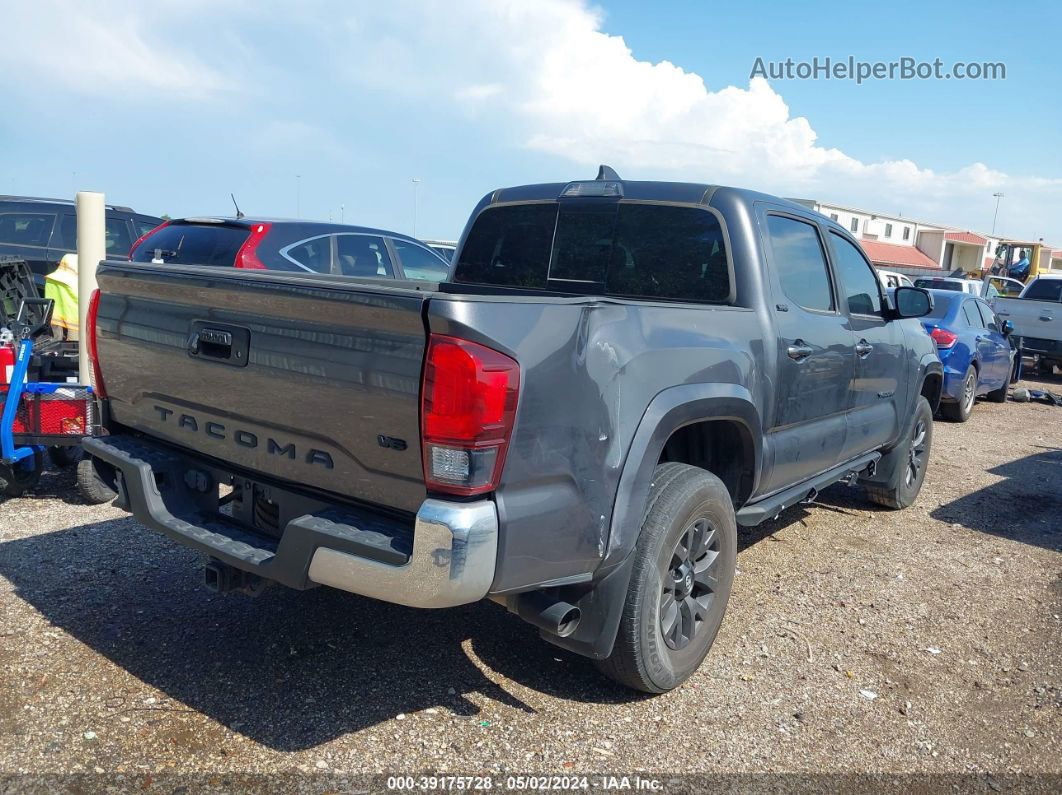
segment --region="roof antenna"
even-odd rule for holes
[[[241,219],[245,217],[238,205],[236,201],[233,193],[230,193],[230,196],[236,209],[236,218]]]
[[[607,165],[600,165],[596,180],[601,181],[607,180],[612,181],[623,181],[614,169]]]

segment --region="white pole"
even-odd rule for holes
[[[86,318],[91,295],[97,286],[96,275],[97,264],[106,256],[104,193],[79,190],[76,197],[78,273],[79,357],[79,379],[81,383],[91,383],[91,369],[88,356],[86,328]]]

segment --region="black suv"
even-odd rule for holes
[[[69,200],[36,198],[0,195],[0,254],[14,255],[27,260],[38,284],[42,284],[44,275],[51,271],[64,254],[76,252],[76,218],[74,202]],[[105,215],[106,250],[108,258],[126,257],[134,241],[163,222],[163,219],[138,213],[127,207],[107,205]]]
[[[310,221],[240,217],[234,218],[199,217],[171,220],[138,241],[129,253],[130,261],[156,264],[216,266],[406,280],[443,281],[449,277],[450,263],[422,242],[395,232],[364,227]]]

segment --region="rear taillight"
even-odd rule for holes
[[[91,295],[86,315],[86,335],[87,349],[92,371],[92,385],[97,395],[101,398],[106,398],[104,382],[101,374],[97,348],[97,319],[101,293],[97,288]]]
[[[519,388],[519,364],[512,358],[476,343],[433,333],[429,340],[423,380],[421,421],[423,462],[426,483],[429,489],[461,495],[472,495],[494,490],[499,482],[516,412]]]
[[[948,349],[952,347],[956,344],[958,338],[956,334],[947,330],[936,327],[930,331],[930,335],[936,343],[938,348],[943,349]]]
[[[141,235],[134,243],[130,249],[128,257],[130,261],[132,261],[134,253],[141,244],[149,237],[168,225],[169,225],[170,221],[164,221],[164,222]]]
[[[250,234],[237,253],[235,260],[235,267],[245,269],[266,269],[266,265],[261,262],[257,256],[256,249],[270,229],[270,223],[260,223],[253,226]]]

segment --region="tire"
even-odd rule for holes
[[[875,503],[891,509],[903,509],[913,504],[917,497],[923,484],[932,446],[933,424],[932,410],[925,397],[919,396],[911,419],[905,429],[902,441],[879,461],[877,469],[886,476],[884,480],[864,483],[868,498]]]
[[[959,396],[955,402],[941,403],[940,412],[946,419],[956,422],[966,422],[969,418],[976,400],[977,370],[971,365],[964,376]]]
[[[1041,356],[1037,358],[1037,373],[1042,376],[1050,376],[1054,374],[1054,363],[1050,360],[1048,360]]]
[[[79,462],[83,455],[83,451],[79,444],[76,446],[57,446],[49,448],[49,458],[54,466],[61,469],[71,466]]]
[[[674,689],[688,679],[703,662],[719,630],[733,583],[736,560],[737,530],[733,505],[727,489],[717,477],[698,467],[668,462],[656,467],[639,538],[635,550],[631,579],[615,644],[610,656],[597,662],[599,669],[610,678],[633,689],[656,694]]]
[[[43,455],[40,450],[35,450],[32,459],[32,466],[28,467],[24,465],[0,466],[0,493],[7,497],[12,498],[21,496],[28,490],[36,486],[40,479],[44,464]]]
[[[89,504],[96,505],[112,501],[117,495],[116,491],[100,478],[93,463],[93,459],[89,456],[85,456],[77,464],[76,474],[78,490],[83,500]]]

